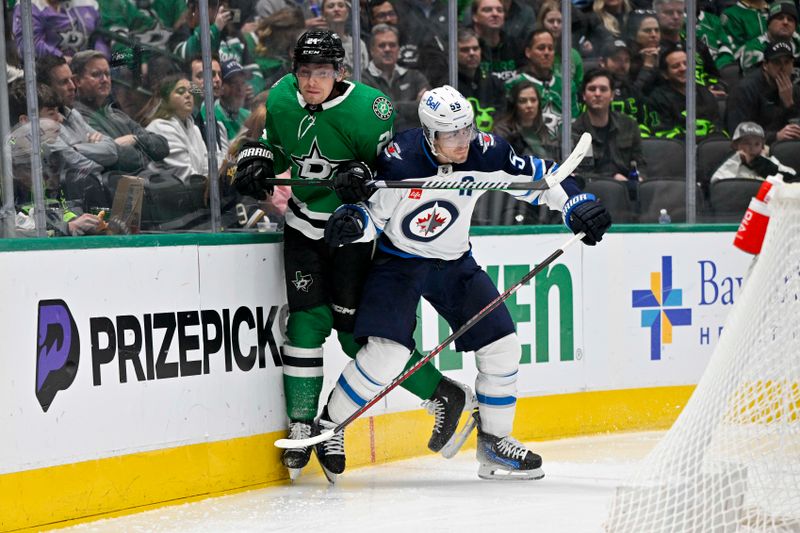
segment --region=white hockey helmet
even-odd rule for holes
[[[474,114],[471,103],[458,91],[447,84],[427,91],[423,94],[418,107],[418,113],[424,134],[435,154],[434,141],[437,132],[454,132],[469,128],[470,138],[474,138],[475,133],[474,120]]]

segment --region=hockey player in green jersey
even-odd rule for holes
[[[391,102],[382,92],[368,86],[343,79],[342,65],[344,50],[338,34],[326,30],[309,30],[299,38],[294,51],[293,73],[285,76],[274,85],[269,94],[265,130],[259,142],[244,143],[237,157],[236,187],[243,194],[263,199],[273,188],[264,181],[290,168],[293,179],[332,179],[337,189],[294,186],[288,205],[284,235],[284,263],[289,312],[285,343],[282,354],[285,393],[290,439],[306,438],[331,424],[324,411],[315,422],[323,381],[323,344],[334,328],[344,352],[353,358],[360,348],[352,336],[356,311],[373,253],[372,244],[329,248],[322,239],[326,222],[336,208],[343,204],[366,199],[371,193],[364,182],[372,176],[369,167],[391,138],[394,115]],[[473,395],[469,388],[442,376],[430,363],[402,385],[425,401],[424,405],[435,415],[434,430],[428,445],[431,450],[440,451],[454,435],[462,411],[473,408]],[[317,445],[323,469],[331,482],[345,469],[343,432],[338,437]],[[284,450],[283,461],[294,481],[310,458],[311,447]],[[414,365],[422,356],[415,352],[408,365]]]

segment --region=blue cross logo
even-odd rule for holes
[[[672,283],[672,256],[662,256],[662,265],[661,272],[650,272],[650,289],[632,291],[632,307],[637,308],[643,308],[641,312],[641,327],[650,328],[651,332],[650,353],[651,360],[661,360],[661,349],[663,345],[672,343],[672,326],[685,326],[691,324],[691,308],[679,308],[682,304],[682,289],[674,289]]]

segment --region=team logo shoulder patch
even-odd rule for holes
[[[400,146],[395,142],[391,142],[384,150],[385,156],[388,158],[395,158],[402,161],[401,151]]]
[[[478,133],[478,140],[484,154],[491,147],[495,146],[496,142],[494,136],[491,134],[483,132]]]
[[[391,117],[393,112],[393,108],[392,104],[389,99],[383,96],[378,96],[373,102],[372,108],[375,114],[379,119],[383,120],[387,120]]]

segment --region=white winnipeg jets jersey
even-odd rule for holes
[[[380,234],[379,247],[396,255],[450,260],[459,258],[470,249],[469,236],[470,222],[476,202],[485,191],[476,190],[408,189],[379,189],[363,204],[371,220],[361,241],[370,241]],[[380,155],[376,164],[376,179],[389,181],[398,180],[451,179],[455,182],[505,180],[524,183],[542,179],[546,169],[544,160],[532,156],[518,157],[509,144],[501,138],[481,132],[471,144],[468,158],[464,163],[441,165],[437,163],[424,138],[420,128],[399,133]],[[568,181],[547,190],[537,191],[514,190],[506,192],[518,200],[537,205],[543,204],[560,211],[569,198],[580,192],[572,179]]]

